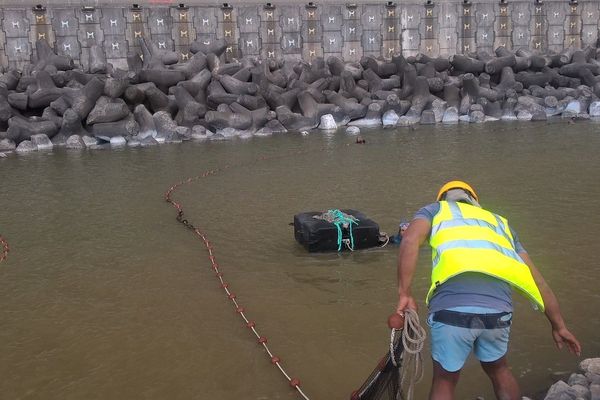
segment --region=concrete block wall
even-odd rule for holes
[[[583,45],[591,44],[596,43],[599,38],[598,22],[600,18],[600,4],[597,2],[588,2],[581,4],[581,20],[582,24],[581,33],[581,40]]]
[[[500,45],[510,49],[526,47],[538,52],[559,51],[568,46],[579,47],[596,43],[599,37],[600,2],[596,0],[569,1],[565,0],[512,0],[430,1],[336,3],[328,0],[323,3],[312,3],[252,4],[246,1],[229,5],[141,5],[137,7],[110,2],[105,5],[90,6],[49,4],[44,7],[28,6],[4,6],[0,11],[0,65],[16,67],[35,61],[35,42],[44,39],[60,54],[67,54],[87,68],[90,46],[97,44],[104,48],[108,60],[116,66],[126,68],[128,54],[140,53],[139,38],[150,40],[160,49],[176,51],[183,62],[190,57],[190,44],[197,40],[207,43],[219,39],[227,41],[226,60],[246,55],[268,58],[286,57],[307,60],[334,55],[356,62],[364,55],[387,57],[400,52],[406,55],[424,54],[448,56],[458,52],[492,51]]]
[[[512,35],[513,27],[511,15],[509,12],[509,8],[508,4],[499,4],[494,10],[495,19],[494,28],[494,48],[497,48],[501,46],[508,48],[513,48],[513,44]],[[490,34],[486,31],[481,33],[482,36],[485,33]]]

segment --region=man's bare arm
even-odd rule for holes
[[[399,298],[398,302],[397,313],[407,308],[416,309],[416,303],[412,297],[411,292],[411,285],[418,259],[419,249],[421,245],[427,238],[430,232],[431,226],[428,220],[419,218],[412,221],[403,235],[399,251],[397,272],[398,282],[398,294]]]
[[[525,252],[520,252],[519,255],[529,267],[536,284],[544,301],[545,309],[545,314],[551,324],[553,337],[556,344],[559,349],[566,343],[570,351],[575,354],[581,355],[581,346],[576,338],[567,328],[561,313],[557,298],[539,271],[535,266],[529,255]]]

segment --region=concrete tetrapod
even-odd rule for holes
[[[37,117],[26,118],[21,116],[14,116],[8,120],[8,124],[7,137],[17,143],[30,139],[32,135],[40,134],[44,134],[51,138],[58,132],[58,129],[52,121],[42,120]]]
[[[92,73],[87,73],[67,57],[57,55],[43,42],[36,49],[36,62],[20,71],[12,68],[0,75],[0,131],[9,130],[14,141],[28,140],[30,129],[35,135],[43,127],[51,136],[58,131],[52,142],[59,144],[74,136],[86,137],[88,129],[102,140],[110,140],[116,145],[126,140],[140,146],[177,141],[195,136],[209,139],[206,127],[220,131],[220,138],[239,135],[247,136],[259,131],[263,135],[290,130],[313,129],[326,114],[326,127],[345,125],[370,126],[381,125],[383,115],[387,126],[463,121],[478,122],[494,119],[542,119],[552,116],[587,118],[600,99],[600,51],[591,45],[582,49],[570,48],[556,54],[540,54],[521,48],[514,52],[500,46],[493,52],[479,50],[474,53],[435,58],[422,53],[407,57],[395,53],[390,59],[365,56],[358,62],[344,62],[339,56],[318,57],[311,62],[283,58],[262,60],[250,56],[224,62],[224,40],[192,42],[192,56],[186,62],[178,62],[173,52],[162,50],[148,40],[138,40],[143,57],[129,57],[130,71],[117,70],[105,60],[100,47],[91,48],[86,65]]]

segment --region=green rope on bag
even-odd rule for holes
[[[338,234],[337,242],[338,246],[338,251],[342,251],[343,239],[343,228],[347,228],[349,232],[350,240],[350,244],[349,248],[352,252],[354,249],[354,240],[352,228],[352,224],[358,225],[359,220],[355,217],[351,215],[344,213],[338,209],[331,209],[319,216],[314,216],[314,218],[321,219],[333,224],[336,226]]]

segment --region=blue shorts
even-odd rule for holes
[[[505,355],[508,349],[510,327],[494,329],[475,329],[452,326],[432,320],[432,314],[430,314],[427,321],[430,328],[432,358],[436,361],[448,372],[455,372],[461,369],[472,350],[478,360],[484,362],[493,362]],[[472,313],[497,313],[497,310],[478,307],[456,307],[449,310]],[[504,318],[511,319],[511,314]]]

